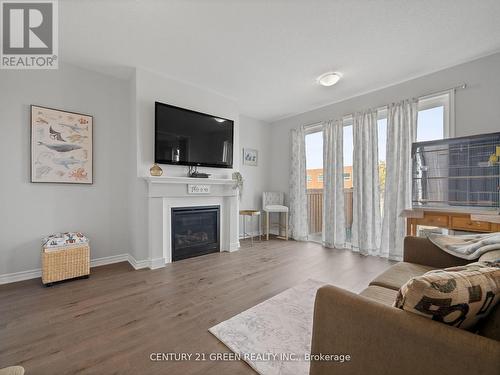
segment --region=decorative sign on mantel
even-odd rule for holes
[[[210,185],[192,184],[188,184],[188,194],[209,194],[210,192]]]

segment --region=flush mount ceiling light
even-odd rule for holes
[[[222,123],[226,121],[225,119],[217,118],[215,118],[215,121],[219,122],[217,123]]]
[[[340,73],[332,72],[327,72],[318,77],[317,81],[320,85],[328,87],[331,86],[335,85],[340,79],[341,78],[341,74]]]

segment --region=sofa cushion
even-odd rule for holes
[[[460,328],[469,329],[473,328],[480,319],[487,317],[500,298],[500,261],[498,262],[479,262],[461,266],[431,271],[421,276],[414,277],[400,288],[394,306],[440,322]]]
[[[479,325],[478,331],[477,333],[485,337],[499,341],[500,341],[500,303],[496,303],[498,304],[493,308],[491,312]]]
[[[373,285],[380,286],[398,291],[405,283],[413,277],[422,275],[429,271],[435,269],[431,267],[418,264],[403,262],[399,262],[391,267],[387,270],[375,278],[369,285],[371,286]]]
[[[381,303],[389,306],[393,306],[395,300],[398,292],[394,290],[378,286],[370,286],[363,290],[360,295],[377,301]]]
[[[484,253],[478,260],[479,262],[486,261],[491,261],[500,260],[500,248],[499,250],[495,250]]]

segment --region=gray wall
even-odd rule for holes
[[[40,267],[41,238],[47,234],[60,231],[83,231],[91,238],[91,258],[100,258],[129,252],[128,226],[127,191],[126,177],[129,169],[127,144],[129,139],[128,82],[72,66],[66,65],[55,71],[14,71],[0,70],[0,170],[2,174],[0,181],[0,274],[31,270]],[[32,104],[90,114],[94,116],[94,185],[79,185],[30,183],[30,108]]]
[[[467,83],[468,88],[456,91],[455,108],[455,135],[459,136],[500,131],[500,53],[450,68],[422,77],[327,106],[273,123],[271,127],[271,151],[269,177],[272,189],[287,192],[290,167],[290,129],[303,125],[325,120],[338,118],[346,114],[370,108],[376,108],[402,99],[421,96],[431,92],[438,91],[455,86],[463,82]]]
[[[259,208],[262,190],[275,190],[288,192],[290,129],[300,125],[338,117],[354,111],[379,106],[405,98],[418,96],[465,82],[470,86],[456,93],[456,136],[500,131],[500,53],[491,56],[283,120],[270,125],[263,122],[239,115],[236,103],[215,93],[143,71],[136,72],[130,81],[121,80],[68,65],[54,71],[0,71],[0,170],[2,174],[0,181],[0,275],[40,268],[40,239],[45,235],[56,231],[80,230],[88,234],[92,241],[92,259],[128,253],[140,261],[148,258],[146,182],[139,176],[147,175],[152,159],[153,101],[158,100],[234,119],[236,124],[235,147],[235,169],[239,169],[246,181],[241,202],[241,208]],[[30,184],[30,145],[29,108],[30,103],[94,115],[94,185]],[[242,146],[259,149],[259,167],[239,165]],[[166,175],[184,175],[185,170],[179,167],[165,167]],[[208,170],[213,173],[229,175],[231,171]]]
[[[234,151],[240,154],[240,160],[243,154],[242,148],[250,148],[258,150],[258,166],[253,166],[245,165],[241,161],[240,172],[244,180],[244,184],[240,204],[240,209],[262,209],[262,192],[268,190],[270,185],[268,178],[270,147],[270,127],[268,123],[244,116],[240,116],[240,149]],[[247,219],[246,233],[250,233],[258,231],[257,219],[252,220],[253,224],[250,224],[250,219]],[[242,218],[240,218],[240,237],[243,233]]]
[[[154,101],[157,100],[217,115],[235,120],[234,166],[237,171],[239,164],[239,112],[235,102],[218,94],[142,70],[134,71],[130,80],[121,80],[67,64],[54,71],[0,71],[0,115],[2,135],[0,139],[0,170],[2,174],[0,189],[0,275],[36,269],[40,267],[40,245],[42,236],[59,231],[82,231],[91,238],[92,259],[130,253],[137,261],[148,260],[148,213],[146,181],[140,176],[148,176],[153,157]],[[38,184],[30,183],[30,134],[29,117],[31,104],[90,114],[94,116],[94,185]],[[256,132],[248,131],[245,136],[253,140],[251,146],[262,150],[264,156],[268,148],[259,144],[264,123],[249,119]],[[185,175],[186,167],[163,166],[165,175]],[[232,170],[205,168],[209,172],[226,177],[231,175]],[[261,175],[252,177],[248,183],[259,184],[254,180]],[[245,194],[252,195],[254,189],[248,189]],[[263,173],[265,163],[257,169]]]
[[[130,182],[131,189],[129,203],[132,211],[130,234],[132,238],[132,254],[137,261],[142,261],[149,258],[148,227],[148,211],[147,188],[146,182],[143,177],[151,175],[149,170],[154,160],[154,102],[158,101],[234,120],[234,149],[239,150],[239,111],[235,101],[214,92],[181,82],[159,74],[141,69],[135,69],[130,97],[132,101],[133,122],[131,126],[131,131],[133,135],[133,147],[130,151],[133,155],[134,160],[130,167],[134,169],[135,174]],[[183,166],[162,165],[163,176],[186,176],[188,168]],[[204,172],[211,173],[216,177],[224,178],[231,177],[233,169],[199,168]],[[239,155],[235,151],[233,163],[234,171],[239,169]]]
[[[136,103],[137,125],[137,176],[149,176],[149,169],[152,165],[154,160],[154,102],[157,101],[234,120],[234,150],[239,148],[239,113],[237,103],[232,99],[223,96],[217,93],[175,80],[156,73],[137,68],[136,73]],[[186,176],[188,168],[183,166],[162,165],[164,175],[173,176]],[[204,172],[211,173],[215,176],[226,177],[231,176],[232,170],[222,168],[199,168]],[[239,153],[234,153],[233,167],[236,171],[239,166]]]

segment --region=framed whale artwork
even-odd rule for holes
[[[93,184],[93,116],[32,105],[31,110],[31,182],[86,184]]]

